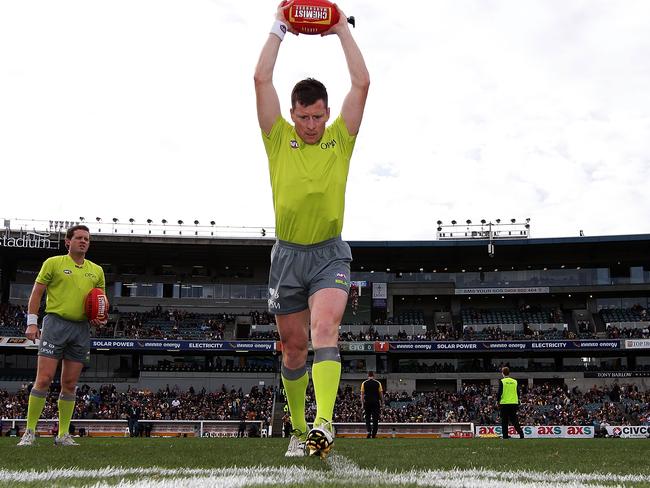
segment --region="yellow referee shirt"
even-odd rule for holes
[[[52,313],[71,321],[82,321],[87,320],[84,308],[85,299],[90,290],[95,287],[105,289],[105,277],[102,267],[85,259],[83,265],[77,265],[68,254],[49,258],[44,262],[36,279],[37,283],[47,286],[46,313]]]
[[[349,134],[341,115],[336,119],[333,124],[326,128],[321,141],[316,144],[306,144],[300,139],[292,125],[279,115],[268,136],[262,131],[263,140],[268,158],[275,213],[276,236],[281,240],[303,245],[315,244],[338,236],[342,233],[345,201],[345,193],[350,161],[356,138]]]

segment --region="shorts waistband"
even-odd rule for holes
[[[284,241],[278,239],[277,244],[282,247],[291,249],[299,251],[309,251],[324,248],[336,243],[342,242],[341,235],[333,238],[313,244],[305,245]]]
[[[87,324],[88,322],[87,320],[77,321],[71,320],[63,317],[57,314],[53,313],[49,312],[51,313],[46,313],[46,316],[50,316],[56,319],[73,324],[78,324],[76,325],[83,324]]]

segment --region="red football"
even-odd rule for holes
[[[109,304],[107,296],[101,288],[93,288],[88,294],[85,301],[85,312],[88,320],[105,320],[108,316]]]
[[[339,21],[339,13],[337,8],[330,2],[326,0],[295,0],[289,9],[284,11],[286,19],[296,31],[303,34],[314,35],[323,33]],[[290,2],[286,0],[282,4],[283,6]]]

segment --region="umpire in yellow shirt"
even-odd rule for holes
[[[290,122],[282,116],[279,98],[273,80],[276,61],[286,32],[298,33],[286,21],[284,14],[294,2],[278,6],[274,24],[261,52],[254,76],[258,120],[268,159],[275,215],[277,240],[271,252],[268,310],[275,315],[282,346],[282,362],[281,375],[286,394],[294,430],[285,457],[300,457],[306,454],[327,457],[334,441],[333,415],[341,374],[341,360],[338,345],[339,328],[348,300],[352,256],[349,245],[340,238],[343,226],[346,187],[351,157],[363,116],[370,80],[363,56],[348,27],[346,16],[338,9],[340,21],[323,34],[338,36],[346,60],[351,84],[338,117],[328,126],[330,115],[327,90],[322,83],[312,78],[304,79],[295,85],[291,95]],[[305,413],[306,392],[309,381],[307,368],[308,346],[310,339],[314,353],[311,371],[316,407],[312,429],[308,428]],[[312,56],[323,56],[314,45]],[[300,66],[300,59],[291,59],[292,66]]]
[[[85,298],[92,288],[106,289],[103,268],[84,258],[90,245],[90,235],[88,227],[77,224],[66,231],[65,241],[69,254],[49,258],[44,262],[35,282],[28,304],[28,315],[25,336],[32,341],[40,338],[36,379],[29,397],[26,430],[18,446],[32,446],[35,441],[36,426],[45,405],[48,391],[61,360],[61,389],[58,401],[59,429],[54,445],[71,446],[77,445],[68,432],[76,397],[76,386],[84,365],[89,360],[90,346],[90,326],[84,310]],[[38,313],[42,296],[47,291],[46,308],[41,331],[38,326]],[[105,321],[93,320],[92,325],[103,325]]]
[[[509,439],[508,430],[509,422],[513,425],[520,437],[524,439],[524,434],[517,418],[517,411],[519,403],[518,392],[518,384],[516,379],[509,377],[510,371],[508,367],[502,367],[502,379],[500,380],[498,394],[501,419],[502,431],[503,439]]]

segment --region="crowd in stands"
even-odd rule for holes
[[[159,361],[155,364],[145,364],[141,367],[143,371],[182,372],[237,372],[241,373],[250,372],[254,373],[271,372],[275,372],[275,361],[269,357],[268,360],[261,360],[258,358],[252,358],[240,357],[238,361],[234,361],[231,359],[223,359],[218,355],[213,358],[209,358],[206,363],[200,361],[196,362],[188,361],[173,361],[167,360]]]
[[[500,326],[490,326],[476,332],[473,327],[466,327],[463,332],[462,340],[467,341],[483,340],[494,341],[521,340],[565,340],[577,339],[577,335],[573,332],[565,329],[559,330],[555,327],[545,330],[537,329],[533,330],[527,323],[523,323],[523,332],[504,331]]]
[[[251,323],[255,325],[275,324],[275,315],[270,314],[266,311],[251,311],[249,315],[250,315],[251,319]]]
[[[650,332],[649,327],[638,328],[634,328],[624,327],[620,328],[615,326],[610,326],[606,328],[607,332],[607,337],[611,339],[617,339],[621,338],[625,339],[632,338],[641,339],[639,338],[645,339],[650,338]]]
[[[279,333],[275,330],[269,331],[251,331],[249,338],[253,340],[272,340],[279,341],[280,339]]]
[[[171,309],[166,311],[159,305],[150,311],[144,312],[133,312],[119,315],[117,326],[115,330],[115,337],[121,337],[139,339],[145,338],[154,339],[180,340],[185,339],[223,340],[226,325],[235,322],[236,315],[223,313],[210,315],[202,315],[182,310]],[[95,336],[106,336],[100,333],[101,329],[97,330]]]
[[[595,333],[583,330],[579,335],[565,327],[542,330],[538,328],[532,328],[525,321],[519,331],[504,331],[499,325],[489,326],[477,331],[473,326],[466,326],[461,334],[452,325],[429,328],[420,332],[396,327],[396,331],[388,334],[379,332],[374,325],[357,326],[354,330],[340,332],[339,341],[454,341],[463,340],[467,341],[484,340],[492,341],[509,340],[568,340],[580,338],[594,338]],[[137,312],[121,316],[123,326],[116,329],[116,336],[131,338],[142,338],[177,339],[188,338],[188,328],[195,327],[201,316],[184,312],[155,309],[145,313]],[[280,340],[279,335],[275,327],[273,315],[265,311],[252,311],[248,313],[251,325],[265,325],[274,327],[258,330],[252,330],[248,337],[236,337],[240,339],[265,340]],[[223,314],[214,318],[204,318],[199,327],[201,333],[190,338],[207,340],[222,340],[226,324],[236,322],[236,315]],[[160,319],[167,317],[172,329],[161,327]],[[392,326],[393,319],[389,318],[384,322]],[[418,316],[416,322],[421,323],[419,316],[412,312],[412,316]],[[550,314],[555,315],[558,311],[550,310]],[[554,316],[548,320],[560,320]]]
[[[274,392],[272,387],[252,387],[250,392],[225,388],[212,392],[190,389],[182,392],[178,387],[161,389],[157,391],[130,389],[125,392],[118,392],[114,385],[104,385],[98,389],[83,384],[77,391],[74,419],[126,419],[131,406],[140,410],[140,420],[237,420],[243,418],[271,422]],[[598,428],[604,425],[650,425],[650,391],[641,391],[634,385],[614,385],[608,388],[594,386],[583,393],[577,387],[570,389],[564,385],[542,384],[527,388],[524,383],[520,397],[519,419],[522,425],[593,425]],[[465,385],[462,391],[439,390],[424,392],[385,392],[381,415],[381,422],[471,422],[482,425],[499,424],[498,402],[493,388],[486,384]],[[363,422],[360,394],[357,389],[347,385],[338,392],[334,416],[334,422]],[[12,394],[0,388],[0,418],[25,418],[31,385],[25,385],[17,392]],[[50,390],[42,418],[54,418],[57,414],[56,401],[59,389],[54,385]],[[312,421],[316,412],[314,391],[310,385],[307,392],[307,420]]]
[[[525,316],[548,313],[547,323],[557,323],[558,327],[542,329],[526,322],[505,331],[499,323],[478,325],[473,324],[489,311],[474,309],[462,310],[463,317],[470,318],[467,323],[427,328],[418,332],[414,328],[409,331],[398,326],[407,324],[388,316],[382,325],[395,325],[396,330],[386,333],[385,327],[381,332],[376,329],[381,324],[356,326],[354,330],[342,331],[339,337],[339,341],[458,341],[553,340],[590,339],[597,337],[594,324],[586,320],[577,320],[575,332],[563,324],[564,315],[561,309],[551,309],[544,311],[531,305],[522,305],[520,309],[507,313]],[[116,308],[112,310],[111,320],[104,326],[91,328],[93,336],[141,339],[157,339],[180,340],[185,339],[224,340],[227,326],[236,323],[238,316],[234,313],[202,314],[176,309],[164,309],[159,305],[151,310],[143,312],[120,313]],[[3,304],[0,308],[0,333],[7,335],[23,334],[26,312],[26,306]],[[264,340],[279,340],[274,317],[266,311],[250,311],[245,318],[247,324],[273,326],[262,330],[252,330],[249,337],[237,337],[241,339]],[[612,324],[607,326],[605,335],[610,339],[639,338],[650,338],[650,326],[624,327]],[[646,315],[646,309],[638,304],[630,310],[601,310],[601,314],[633,314],[640,322]],[[411,311],[399,317],[408,317],[408,322],[415,326],[424,324],[422,312]]]
[[[243,416],[249,420],[271,421],[274,393],[273,388],[253,386],[247,394],[241,389],[228,389],[224,386],[218,391],[209,392],[204,389],[197,391],[190,387],[187,391],[180,391],[179,387],[161,389],[157,391],[129,389],[125,392],[118,392],[114,385],[104,385],[97,389],[82,384],[78,389],[73,418],[82,419],[102,419],[107,420],[126,419],[129,407],[137,407],[140,412],[140,420],[238,420]],[[26,385],[15,393],[10,393],[0,388],[0,418],[25,418],[31,385]],[[57,418],[57,400],[59,392],[55,383],[49,391],[46,404],[41,418]]]
[[[27,312],[27,307],[25,306],[8,304],[0,304],[0,330],[12,331],[17,330],[22,332],[25,327]]]
[[[650,366],[638,365],[633,369],[628,366],[623,364],[617,365],[607,362],[599,364],[595,364],[587,363],[559,366],[551,362],[539,362],[531,361],[525,366],[512,365],[509,363],[494,364],[496,363],[487,363],[480,359],[475,358],[470,360],[460,361],[457,366],[451,363],[446,363],[430,362],[416,359],[400,362],[394,372],[405,373],[465,373],[488,372],[498,371],[504,366],[508,366],[512,372],[527,372],[564,371],[568,372],[605,371],[646,371],[650,370]]]
[[[603,425],[650,425],[650,392],[640,392],[636,386],[626,385],[605,389],[595,386],[583,393],[576,388],[570,390],[565,386],[542,384],[529,389],[524,388],[520,398],[519,420],[522,425],[592,425],[599,429]],[[387,392],[384,396],[385,400],[381,413],[381,422],[473,422],[480,425],[499,425],[500,419],[496,394],[489,385],[467,385],[460,392],[439,390],[429,392],[397,393]],[[364,422],[359,393],[348,386],[339,391],[335,408],[334,422]],[[315,414],[314,394],[310,387],[308,394],[307,419],[312,420]]]
[[[380,334],[373,326],[369,326],[366,330],[360,330],[357,332],[346,331],[339,334],[339,341],[343,342],[364,341],[451,341],[458,340],[459,335],[454,330],[447,330],[427,331],[421,334],[408,334],[405,329],[400,329],[395,335],[387,334]],[[281,340],[276,329],[271,331],[252,331],[250,335],[250,339],[270,340]]]

